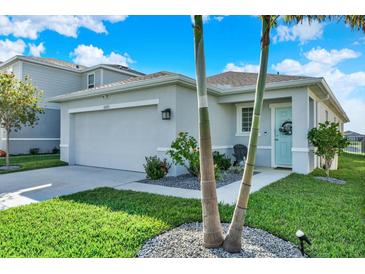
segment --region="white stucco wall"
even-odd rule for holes
[[[72,115],[74,114],[69,114],[69,109],[97,106],[109,105],[128,102],[134,102],[157,99],[160,100],[156,110],[159,118],[157,123],[144,123],[144,131],[146,135],[153,131],[157,131],[158,133],[157,141],[155,145],[155,155],[159,155],[158,147],[159,148],[170,146],[171,142],[175,137],[176,129],[175,130],[176,120],[176,86],[167,86],[165,87],[160,87],[121,93],[116,94],[112,94],[107,97],[100,96],[91,98],[63,103],[61,107],[61,159],[67,162],[72,161],[73,157],[69,151],[72,151],[72,130],[70,131],[73,122]],[[166,108],[172,108],[172,120],[164,120],[160,119],[161,115],[161,111]],[[113,148],[108,147],[108,142],[105,142],[105,150],[111,149]],[[104,123],[108,123],[108,121],[103,121]],[[117,111],[115,115],[119,115]],[[133,123],[132,119],[129,123]],[[111,128],[114,124],[110,124]],[[138,107],[142,109],[144,107]],[[125,149],[129,149],[127,146]],[[105,139],[107,140],[107,135]]]

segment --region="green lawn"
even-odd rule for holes
[[[13,165],[19,165],[22,167],[19,169],[6,171],[2,170],[0,170],[0,174],[23,171],[27,170],[44,168],[60,166],[66,165],[66,163],[60,160],[60,155],[58,154],[44,154],[40,155],[33,155],[11,156],[10,159],[10,164]],[[5,164],[5,158],[0,158],[0,166]]]
[[[259,227],[269,231],[276,235],[294,242],[296,229],[301,229],[312,239],[313,245],[306,250],[314,257],[365,257],[365,157],[360,155],[343,154],[340,158],[340,170],[331,171],[331,176],[346,180],[347,185],[336,185],[315,180],[312,176],[293,174],[286,178],[265,188],[251,196],[248,223],[252,226]],[[311,174],[325,176],[323,170],[316,170]]]
[[[202,220],[200,200],[184,199],[127,191],[120,191],[109,188],[100,188],[31,205],[10,209],[0,212],[0,257],[135,257],[140,247],[147,239],[182,223]],[[294,174],[257,192],[251,196],[247,221],[250,226],[258,227],[296,243],[295,231],[302,228],[312,240],[313,244],[308,250],[310,257],[365,257],[365,238],[364,203],[365,179],[365,156],[345,155],[341,157],[340,170],[333,172],[333,176],[347,180],[347,185],[334,185],[314,180],[312,176],[306,176]],[[221,219],[226,222],[230,220],[232,206],[220,205]],[[313,174],[323,174],[320,170]]]

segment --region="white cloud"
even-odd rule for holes
[[[241,63],[238,65],[237,65],[233,63],[229,63],[225,66],[224,70],[225,72],[228,71],[245,72],[255,72],[255,73],[259,71],[259,65],[247,64]]]
[[[87,66],[91,66],[102,63],[107,64],[117,64],[125,66],[129,66],[129,64],[134,63],[130,56],[126,53],[120,54],[112,52],[106,56],[104,52],[101,48],[96,47],[92,45],[86,45],[82,44],[75,48],[74,51],[70,54],[74,57],[73,60],[75,63]]]
[[[286,41],[294,41],[299,40],[301,44],[311,40],[315,40],[321,38],[323,34],[324,24],[320,23],[316,21],[308,22],[308,20],[303,20],[303,22],[295,25],[291,27],[284,25],[279,25],[276,29],[276,33],[273,37],[274,43]]]
[[[336,65],[342,61],[348,59],[357,58],[360,54],[348,49],[334,50],[328,51],[324,49],[317,48],[303,54],[308,60],[308,62],[304,63],[291,59],[286,59],[272,66],[273,69],[283,74],[300,75],[306,75],[316,77],[324,77],[333,91],[348,115],[351,121],[347,128],[357,131],[365,132],[365,124],[363,120],[365,116],[365,97],[354,94],[359,91],[364,92],[365,86],[365,71],[360,71],[349,73],[342,72]]]
[[[361,45],[365,44],[365,37],[362,37],[360,38],[354,42],[352,43],[355,45]]]
[[[113,23],[124,21],[128,16],[73,16],[69,15],[61,16],[63,15],[43,16],[6,16],[0,15],[0,35],[11,35],[18,37],[33,39],[37,39],[40,32],[47,30],[52,30],[62,35],[77,38],[79,28],[86,28],[97,33],[107,33],[104,23],[106,21]]]
[[[37,57],[40,57],[42,53],[46,52],[45,51],[45,48],[43,42],[39,44],[38,45],[38,46],[34,44],[30,43],[29,45],[29,49],[30,55]]]
[[[362,54],[360,53],[350,49],[346,48],[339,50],[333,49],[329,51],[325,49],[321,48],[315,48],[317,49],[312,48],[309,52],[305,53],[305,57],[310,60],[312,61],[334,65],[335,65],[344,60],[349,59],[353,59],[358,57]]]
[[[15,55],[21,55],[24,53],[26,46],[25,42],[23,40],[19,39],[15,41],[12,41],[8,39],[4,39],[6,40],[0,40],[0,60],[3,61],[4,61],[14,56]]]
[[[221,22],[224,18],[224,16],[215,16],[213,17],[214,19],[215,20],[219,22]]]

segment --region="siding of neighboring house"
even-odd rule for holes
[[[132,76],[112,71],[107,69],[101,68],[102,69],[97,69],[83,73],[82,72],[81,81],[81,89],[87,89],[87,75],[91,73],[95,73],[95,86],[98,87],[101,85],[116,82],[130,78]]]
[[[44,91],[44,101],[51,97],[79,90],[81,89],[81,77],[79,73],[56,68],[48,67],[36,64],[24,62],[23,65],[23,76],[28,75],[35,86]]]
[[[116,82],[127,79],[131,77],[130,75],[123,74],[110,70],[106,69],[102,69],[103,71],[103,84],[106,84]]]
[[[94,70],[82,73],[81,80],[81,88],[79,89],[87,89],[87,76],[92,73],[96,74],[95,75],[95,87],[97,87],[101,85],[101,69],[97,69],[95,70]]]
[[[38,116],[39,120],[35,126],[36,127],[23,127],[20,131],[11,133],[10,152],[12,154],[20,154],[29,153],[29,148],[39,148],[41,153],[46,153],[51,152],[54,147],[59,147],[60,125],[60,112],[58,104],[46,103],[48,98],[74,91],[81,89],[81,76],[77,73],[65,70],[22,61],[17,61],[11,65],[13,73],[19,78],[24,78],[28,75],[32,83],[39,89],[43,91],[43,96],[41,103],[44,107],[45,113]],[[2,142],[1,146],[5,147],[4,134],[1,138]]]
[[[35,127],[24,127],[18,132],[11,132],[10,154],[17,154],[28,153],[30,148],[39,148],[42,153],[50,152],[55,147],[59,147],[60,139],[60,110],[58,104],[46,102],[49,98],[87,88],[87,75],[91,72],[95,72],[95,85],[99,86],[103,84],[123,80],[131,76],[105,69],[98,69],[89,72],[81,73],[34,63],[18,60],[5,67],[1,68],[1,72],[12,71],[18,79],[23,79],[27,76],[29,76],[33,84],[45,93],[41,103],[45,110],[44,114],[39,115],[39,121]],[[5,147],[5,138],[4,131],[0,129],[0,149]]]
[[[4,67],[0,69],[1,72],[11,72],[15,74],[15,75],[18,79],[21,78],[22,74],[22,63],[23,62],[19,61],[8,65],[9,66]]]

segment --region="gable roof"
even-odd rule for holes
[[[53,58],[38,57],[28,56],[21,56],[24,58],[30,60],[35,60],[41,62],[47,63],[60,66],[67,68],[70,68],[76,70],[81,70],[87,68],[86,66],[80,65],[74,63],[68,62],[61,60]]]
[[[222,89],[229,89],[233,88],[240,87],[255,85],[257,81],[258,73],[237,72],[231,71],[226,72],[222,73],[208,77],[207,80],[208,83]],[[294,80],[311,79],[320,79],[315,77],[301,76],[288,75],[272,74],[267,74],[266,83],[285,82]]]
[[[352,137],[365,137],[365,135],[363,134],[358,133],[353,131],[345,131],[344,134],[345,136]]]
[[[165,71],[129,78],[128,79],[117,82],[104,85],[91,89],[86,89],[51,98],[47,101],[57,103],[113,93],[124,92],[148,87],[172,84],[174,85],[179,84],[194,89],[196,88],[196,84],[195,80],[184,75]],[[283,89],[293,87],[317,86],[328,95],[328,99],[338,111],[345,121],[349,121],[348,117],[329,87],[324,78],[320,77],[291,76],[287,75],[275,75],[271,74],[265,88],[267,90]],[[224,96],[232,94],[237,94],[251,92],[255,92],[256,85],[253,82],[252,78],[255,77],[257,78],[257,74],[250,74],[251,80],[245,82],[241,82],[240,86],[228,85],[217,85],[216,82],[209,80],[214,78],[208,77],[208,83],[207,88],[209,93],[219,96]],[[232,74],[228,73],[222,73],[225,75],[237,75],[239,79],[247,73],[236,73]],[[213,76],[218,77],[219,75]]]
[[[7,60],[2,63],[0,61],[0,67],[5,66],[17,60],[26,61],[35,63],[48,66],[59,68],[75,72],[83,73],[92,70],[100,68],[111,70],[122,73],[128,74],[132,76],[137,76],[144,75],[144,73],[131,69],[128,67],[115,64],[100,64],[90,67],[85,66],[53,58],[37,57],[29,56],[17,55]]]

